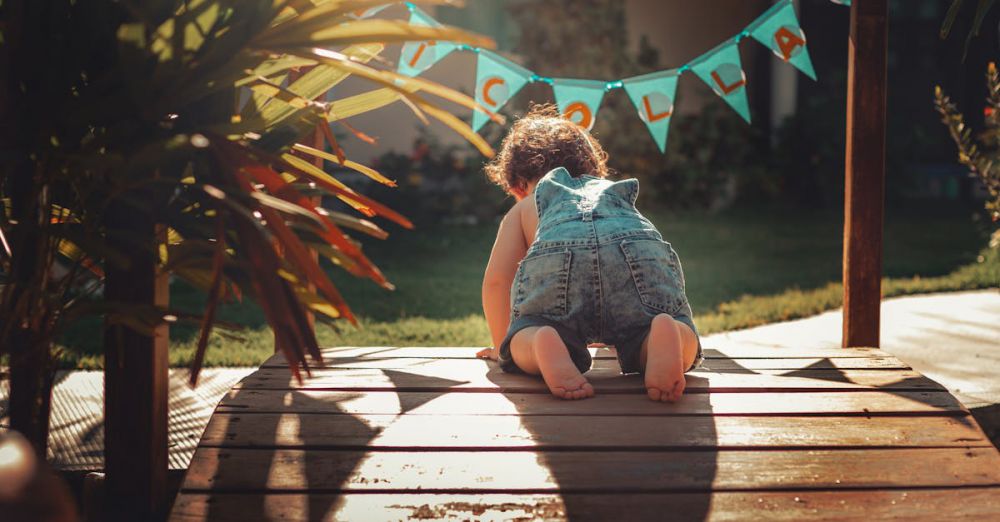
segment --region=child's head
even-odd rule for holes
[[[560,116],[554,105],[533,105],[527,114],[516,121],[503,141],[500,152],[485,168],[489,179],[519,199],[525,196],[530,185],[555,168],[565,167],[572,176],[588,175],[605,178],[608,174],[606,153],[596,139],[578,125]]]

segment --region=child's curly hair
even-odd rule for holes
[[[516,121],[503,141],[500,152],[485,168],[486,176],[509,194],[523,195],[530,183],[541,178],[550,171],[559,167],[565,167],[572,176],[588,175],[605,178],[610,174],[607,165],[607,154],[596,139],[578,125],[561,116],[553,104],[535,104],[530,107],[528,113]]]

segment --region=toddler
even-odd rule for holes
[[[518,200],[501,222],[484,277],[482,293],[484,311],[495,348],[483,349],[478,356],[496,359],[504,371],[541,375],[552,394],[565,399],[590,398],[595,392],[583,375],[592,366],[588,344],[598,342],[615,346],[623,373],[642,372],[650,400],[675,402],[685,390],[684,372],[701,361],[701,347],[685,293],[683,275],[678,256],[650,222],[635,209],[638,180],[607,181],[606,152],[588,132],[562,117],[550,106],[540,106],[513,124],[496,158],[486,167],[489,178]]]

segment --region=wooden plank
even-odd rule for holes
[[[888,0],[856,0],[852,6],[848,52],[847,124],[845,171],[845,209],[843,263],[844,306],[843,311],[843,346],[878,346],[881,296],[883,216],[885,173],[886,113],[888,29]]]
[[[743,358],[731,359],[727,358],[707,359],[703,362],[700,369],[711,371],[739,371],[765,369],[788,370],[855,369],[911,369],[908,365],[894,357],[839,357],[837,358],[796,358],[782,359]],[[424,366],[440,358],[391,357],[389,358],[337,358],[328,360],[324,368],[363,368],[386,369],[406,369]],[[593,363],[593,369],[608,369],[619,371],[620,367],[615,358],[596,358]],[[268,368],[279,369],[287,366],[282,363],[264,366]]]
[[[338,389],[363,391],[386,390],[415,391],[490,391],[547,393],[547,388],[539,377],[504,372],[492,361],[455,359],[429,360],[426,364],[405,370],[355,369],[316,369],[301,383],[297,382],[287,368],[264,368],[247,377],[235,389]],[[911,370],[816,370],[812,371],[758,370],[744,372],[718,373],[699,370],[687,374],[687,393],[699,393],[709,391],[722,392],[848,390],[884,389],[920,391],[925,390],[944,390],[939,384]],[[645,392],[642,376],[636,375],[621,375],[617,369],[606,368],[588,371],[586,376],[598,392]]]
[[[599,394],[587,400],[568,404],[547,395],[534,393],[514,394],[482,393],[471,397],[466,393],[412,392],[378,391],[361,394],[351,391],[301,390],[240,390],[226,395],[219,404],[217,412],[366,414],[447,415],[460,414],[501,415],[676,415],[819,414],[830,415],[845,414],[878,415],[917,414],[965,415],[968,411],[950,393],[939,391],[889,393],[877,391],[852,393],[832,392],[797,393],[738,393],[690,394],[677,403],[655,403],[632,394]]]
[[[648,416],[559,416],[451,415],[444,419],[430,415],[410,415],[238,414],[215,413],[206,428],[200,446],[251,447],[306,447],[355,449],[480,448],[484,449],[525,448],[623,448],[656,450],[716,447],[733,448],[816,447],[960,447],[991,446],[988,439],[970,417],[857,417],[679,416],[669,420]]]
[[[722,348],[705,348],[704,355],[707,359],[730,358],[829,358],[852,357],[891,357],[891,354],[877,348],[867,348],[859,347],[848,349],[820,348],[798,348],[794,349],[760,346],[738,346]],[[325,361],[336,359],[354,359],[403,358],[407,357],[444,359],[453,358],[475,359],[475,354],[483,347],[387,347],[341,347],[327,348],[322,351]],[[596,358],[614,359],[616,355],[614,348],[590,348],[591,354]],[[283,356],[279,353],[271,357],[263,363],[262,367],[283,367],[287,365]]]
[[[540,454],[530,451],[451,451],[381,452],[280,449],[275,450],[202,448],[187,472],[183,488],[188,491],[360,491],[491,492],[682,491],[821,488],[825,489],[956,486],[1000,486],[1000,457],[994,448],[905,449],[891,450],[696,451],[664,452],[604,451],[594,452],[562,451]]]
[[[170,520],[174,522],[243,522],[247,520],[327,521],[344,520],[563,520],[619,520],[626,511],[629,520],[661,521],[668,512],[671,520],[694,520],[737,521],[772,520],[799,521],[821,517],[825,520],[882,520],[889,519],[931,521],[965,519],[991,520],[1000,517],[1000,488],[957,488],[953,489],[919,489],[840,491],[808,491],[683,493],[491,494],[214,494],[183,493],[176,502]]]

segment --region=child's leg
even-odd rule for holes
[[[512,337],[510,345],[512,358],[519,368],[527,373],[535,375],[541,374],[552,394],[563,399],[581,399],[594,395],[594,390],[574,364],[564,343],[554,328],[548,326],[523,328]]]
[[[667,314],[659,314],[652,320],[649,333],[642,344],[640,354],[640,366],[644,372],[644,378],[650,400],[674,402],[681,397],[685,387],[684,371],[692,365],[697,355],[697,338],[688,326],[675,320]]]

